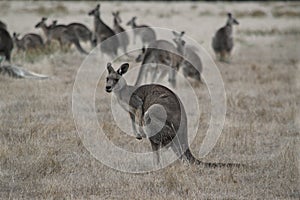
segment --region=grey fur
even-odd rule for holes
[[[137,25],[136,22],[137,17],[133,17],[130,21],[127,22],[127,26],[131,26],[134,32],[134,36],[133,41],[135,45],[136,41],[136,37],[140,37],[143,44],[144,45],[146,45],[156,40],[156,34],[154,30],[148,26],[146,25]]]
[[[236,24],[237,25],[239,24],[237,20],[233,18],[231,13],[228,13],[228,18],[226,24],[218,30],[213,38],[212,42],[212,46],[216,55],[217,59],[218,59],[221,61],[227,61],[225,60],[229,57],[234,45],[232,34],[232,25]]]
[[[44,47],[44,43],[42,37],[40,35],[32,33],[29,33],[25,35],[20,39],[18,38],[19,36],[19,34],[15,33],[13,33],[13,38],[14,42],[19,50],[25,50],[23,51],[34,49],[42,49]]]
[[[102,43],[101,48],[101,52],[113,57],[117,56],[117,52],[119,47],[119,42],[117,38],[112,36],[116,35],[115,34],[115,33],[109,26],[104,23],[100,17],[100,4],[98,4],[95,9],[91,10],[88,14],[89,16],[93,16],[94,18],[94,36],[98,44],[101,42],[105,41],[106,39],[110,39],[104,43]]]
[[[114,21],[113,31],[114,29],[115,34],[123,33],[120,35],[118,35],[119,44],[125,54],[127,54],[127,48],[129,44],[129,39],[128,35],[125,31],[125,30],[120,24],[122,21],[119,14],[119,11],[115,11],[117,12],[112,12],[112,14],[114,18],[113,23]]]
[[[142,77],[144,74],[146,81],[148,73],[152,73],[152,82],[160,81],[164,78],[167,73],[169,73],[169,81],[174,88],[176,85],[176,72],[179,68],[180,61],[178,57],[178,53],[176,48],[171,42],[164,40],[157,40],[150,43],[147,49],[143,49],[142,54],[135,60],[142,60],[142,62],[138,76],[135,85],[140,85],[142,82]],[[170,67],[167,69],[159,66],[161,64]],[[154,66],[148,66],[152,64]],[[159,77],[157,78],[158,73]]]
[[[5,59],[9,62],[11,61],[11,53],[14,46],[13,43],[13,41],[7,29],[7,28],[6,24],[0,21],[0,55],[4,55]]]
[[[122,75],[126,73],[129,67],[129,63],[122,64],[120,68],[116,71],[115,71],[110,63],[108,63],[107,68],[109,74],[108,75],[106,81],[106,92],[113,92],[116,96],[119,103],[130,115],[133,129],[137,139],[148,138],[151,144],[152,149],[155,154],[155,161],[159,163],[159,156],[158,149],[165,147],[171,147],[178,157],[186,159],[190,164],[202,164],[208,167],[238,166],[238,164],[205,163],[204,163],[194,157],[189,148],[187,133],[187,116],[183,104],[176,94],[164,86],[156,84],[143,85],[139,87],[127,85],[126,81]],[[153,127],[163,124],[162,129],[154,135],[152,132],[151,126]],[[161,113],[157,110],[161,110],[159,106],[163,106],[166,118],[162,120]],[[142,129],[146,126],[150,127],[150,129]]]
[[[63,48],[66,46],[70,46],[73,44],[74,44],[78,51],[83,54],[88,54],[81,46],[79,42],[79,40],[75,34],[72,30],[67,28],[67,25],[57,25],[55,20],[54,23],[52,25],[48,26],[46,24],[46,20],[48,19],[43,17],[40,22],[36,24],[35,28],[41,28],[43,31],[46,37],[46,44],[50,44],[52,40],[57,40],[59,43],[61,48]]]
[[[173,33],[175,37],[173,40],[177,46],[177,49],[178,51],[183,57],[182,61],[180,66],[182,67],[183,74],[185,77],[189,77],[194,79],[200,82],[202,82],[201,78],[202,68],[202,63],[200,58],[198,54],[191,46],[187,46],[182,38],[184,34],[183,30],[179,35],[177,32],[173,31]]]

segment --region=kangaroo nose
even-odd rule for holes
[[[111,86],[106,86],[106,91],[111,91]]]

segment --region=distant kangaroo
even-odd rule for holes
[[[18,34],[14,32],[13,35],[13,39],[16,45],[19,50],[23,50],[23,51],[35,49],[42,49],[44,47],[44,43],[41,36],[37,34],[31,33],[29,33],[23,36],[22,39],[19,39],[19,34]]]
[[[6,61],[7,60],[9,63],[11,60],[11,53],[14,46],[13,43],[13,41],[9,33],[6,28],[7,28],[6,24],[1,21],[0,26],[0,55],[4,55]]]
[[[142,62],[138,76],[135,85],[140,85],[142,82],[142,76],[144,75],[146,81],[147,79],[147,74],[152,72],[152,82],[161,81],[165,77],[168,72],[169,74],[169,78],[168,80],[174,88],[176,85],[176,75],[175,71],[178,71],[181,60],[176,48],[171,42],[164,40],[157,40],[150,43],[146,50],[143,46],[142,52],[143,51],[141,55],[135,60],[138,61],[142,60]],[[160,65],[165,65],[168,69],[158,66]],[[157,78],[158,73],[159,77]]]
[[[88,14],[89,16],[93,16],[94,18],[94,32],[96,40],[98,44],[115,35],[115,32],[107,25],[101,20],[100,15],[100,4],[98,4],[95,9],[91,10]],[[117,56],[117,52],[119,47],[119,43],[118,38],[114,37],[116,38],[112,38],[101,45],[101,49],[102,53],[104,53],[110,56],[110,57],[114,57]]]
[[[64,46],[71,46],[71,44],[74,44],[78,51],[83,54],[88,54],[81,46],[79,42],[79,40],[73,31],[68,29],[66,25],[56,25],[56,24],[55,20],[54,22],[51,26],[47,26],[45,22],[46,22],[47,18],[44,18],[44,16],[40,22],[36,24],[35,28],[42,28],[43,31],[47,39],[46,45],[51,43],[51,40],[57,40],[59,43],[61,48],[63,49]]]
[[[126,80],[122,77],[127,71],[129,67],[129,63],[122,64],[116,72],[110,63],[107,64],[108,75],[106,79],[106,92],[113,92],[117,98],[119,104],[130,114],[133,130],[137,139],[148,138],[151,144],[152,149],[155,154],[155,162],[159,164],[160,160],[158,149],[165,147],[171,147],[178,157],[186,159],[190,164],[202,164],[208,167],[239,166],[239,164],[207,163],[202,162],[194,157],[189,148],[187,133],[187,116],[183,104],[176,94],[164,86],[156,84],[143,85],[139,87],[127,85]]]
[[[156,34],[154,30],[148,26],[146,25],[137,25],[136,22],[137,17],[135,16],[126,24],[129,26],[131,26],[134,32],[134,39],[133,41],[135,45],[136,41],[136,37],[140,37],[143,44],[145,46],[150,43],[156,40]]]
[[[3,75],[7,75],[13,78],[18,78],[35,79],[47,79],[48,77],[48,76],[40,74],[35,73],[27,70],[19,66],[10,64],[8,65],[1,65],[0,68],[0,74]]]
[[[231,13],[228,13],[228,18],[225,26],[224,26],[218,30],[213,38],[212,42],[212,46],[216,55],[217,59],[218,59],[221,61],[228,61],[231,51],[233,48],[234,44],[232,36],[232,25],[236,24],[237,25],[240,23],[235,19],[233,18]]]
[[[180,65],[182,68],[183,73],[184,77],[189,77],[194,79],[200,82],[202,82],[201,78],[202,68],[202,64],[201,60],[199,56],[195,51],[194,49],[193,49],[189,46],[185,45],[185,42],[182,38],[185,32],[183,30],[180,34],[174,31],[173,30],[173,34],[175,37],[173,40],[177,46],[177,49],[178,51],[183,57],[182,61]]]
[[[127,33],[123,31],[125,31],[125,30],[120,24],[122,21],[119,15],[119,11],[115,11],[117,12],[112,12],[112,14],[114,18],[113,23],[114,21],[113,31],[114,29],[115,34],[122,33],[122,34],[118,36],[120,47],[126,55],[127,53],[127,48],[129,44],[129,38]]]

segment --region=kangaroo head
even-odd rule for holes
[[[112,14],[117,22],[120,23],[122,23],[122,21],[119,15],[119,11],[115,11],[117,12],[112,12]]]
[[[35,28],[39,28],[47,24],[45,24],[45,23],[47,19],[46,17],[43,17],[40,22],[38,22],[35,26]]]
[[[227,15],[228,17],[226,25],[231,25],[229,26],[234,25],[239,25],[239,22],[233,17],[231,13],[228,13]]]
[[[13,39],[18,40],[18,37],[21,35],[18,33],[14,32],[13,35]]]
[[[108,76],[106,78],[106,92],[110,92],[122,89],[122,88],[124,85],[125,81],[122,75],[126,73],[129,67],[129,64],[127,63],[122,64],[118,70],[116,72],[113,68],[111,64],[112,63],[107,63]]]
[[[133,18],[129,21],[128,21],[126,25],[128,26],[132,25],[130,26],[135,25],[135,22],[137,18],[135,15],[134,17],[131,17]]]
[[[135,60],[137,62],[141,62],[144,58],[146,52],[146,48],[144,45],[142,48],[142,52],[139,54]]]
[[[57,24],[57,20],[53,20],[51,26],[51,28],[55,27]]]
[[[97,6],[87,14],[90,16],[100,16],[100,4],[97,4]]]
[[[172,31],[173,34],[175,38],[173,38],[173,40],[178,47],[183,47],[185,44],[185,42],[182,38],[185,33],[183,30],[181,33],[178,33],[174,31]]]

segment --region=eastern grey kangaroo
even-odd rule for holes
[[[117,52],[119,47],[119,42],[117,37],[112,37],[116,34],[115,33],[109,26],[104,23],[100,17],[100,4],[98,4],[95,8],[88,13],[89,16],[93,16],[94,18],[94,36],[98,44],[104,41],[106,41],[105,42],[101,44],[101,52],[106,54],[113,58],[113,57],[117,56]]]
[[[178,157],[186,159],[190,164],[202,164],[208,167],[233,166],[238,166],[238,164],[209,163],[205,163],[195,158],[189,149],[187,133],[188,132],[186,112],[182,103],[176,94],[169,89],[161,85],[155,84],[151,84],[139,86],[139,87],[127,85],[126,81],[123,76],[127,71],[129,67],[128,63],[123,63],[117,71],[115,71],[110,63],[107,64],[108,75],[106,79],[106,92],[112,92],[115,94],[120,105],[130,114],[133,130],[137,139],[148,138],[151,144],[152,149],[155,154],[155,161],[159,164],[159,149],[165,147],[171,147]],[[165,111],[165,115],[161,115],[163,108]],[[159,130],[155,128],[160,127]]]
[[[218,59],[221,61],[228,61],[231,51],[233,48],[234,44],[232,36],[232,25],[237,25],[240,23],[235,19],[233,18],[231,13],[229,13],[227,14],[228,18],[226,24],[218,30],[213,38],[212,42],[212,46],[216,55],[217,59]]]

